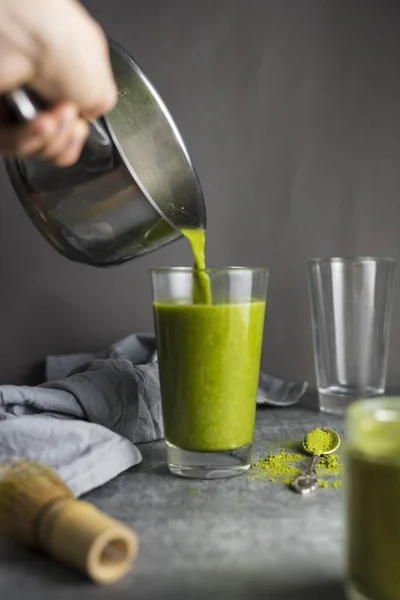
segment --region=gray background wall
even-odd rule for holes
[[[370,254],[400,256],[400,72],[400,4],[395,0],[89,0],[85,3],[110,34],[126,46],[137,59],[165,99],[182,132],[203,183],[209,212],[208,264],[230,264],[269,265],[271,272],[263,361],[263,368],[282,378],[314,378],[306,279],[306,258],[316,255]],[[152,265],[190,264],[190,254],[183,240],[153,255],[107,272],[70,263],[55,253],[36,232],[18,204],[1,164],[0,171],[0,383],[32,383],[41,376],[41,361],[46,354],[100,349],[130,332],[153,330],[148,271]],[[400,312],[395,304],[388,383],[400,384]]]

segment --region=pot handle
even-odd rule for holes
[[[92,171],[109,170],[113,165],[113,143],[108,132],[103,118],[89,122],[89,134],[79,159],[79,164]],[[1,96],[0,97],[0,109],[6,111],[7,116],[19,122],[29,122],[35,119],[41,112],[47,108],[45,102],[34,92],[25,87],[20,87]]]

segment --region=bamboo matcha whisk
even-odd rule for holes
[[[131,568],[138,552],[138,542],[135,533],[124,524],[107,516],[91,504],[78,500],[71,491],[51,468],[30,460],[15,460],[5,463],[0,463],[0,535],[11,537],[30,547],[36,547],[48,553],[55,559],[81,571],[98,583],[112,583],[123,577]]]

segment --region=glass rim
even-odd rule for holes
[[[228,267],[208,267],[200,271],[208,273],[237,272],[247,272],[262,273],[269,274],[269,269],[265,267],[256,267],[234,266]],[[151,273],[164,273],[168,272],[183,273],[192,273],[196,271],[195,267],[154,267],[149,269]]]
[[[395,259],[391,257],[387,257],[383,256],[382,257],[366,256],[355,256],[353,257],[349,256],[339,257],[336,256],[332,257],[318,257],[307,259],[309,264],[335,263],[368,263],[366,262],[383,263],[391,264],[395,263]]]
[[[380,413],[385,412],[385,411],[395,413],[400,415],[400,395],[393,395],[391,396],[383,396],[372,398],[367,398],[356,401],[348,408],[348,415],[351,419],[360,414],[368,414],[373,418]]]

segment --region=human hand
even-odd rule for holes
[[[117,93],[110,65],[106,38],[101,29],[76,0],[0,0],[0,95],[24,84],[35,91],[52,107],[28,124],[15,125],[5,121],[0,113],[0,153],[25,156],[36,155],[47,159],[60,166],[72,165],[79,157],[88,132],[87,120],[95,118],[110,111],[116,103]]]

